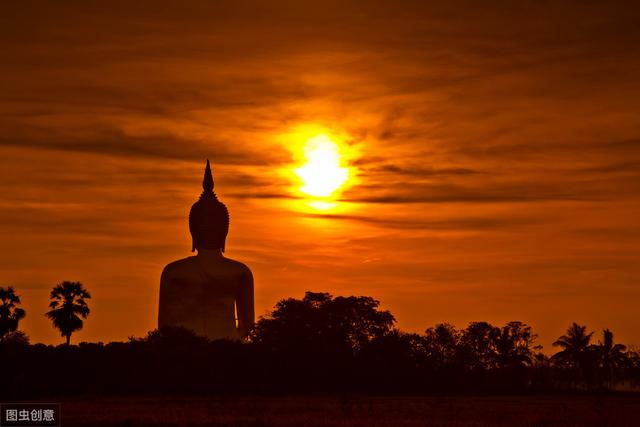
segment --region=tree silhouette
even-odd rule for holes
[[[307,353],[330,353],[352,355],[373,339],[390,332],[395,320],[391,312],[378,310],[379,302],[370,297],[334,297],[327,293],[306,292],[302,300],[291,298],[278,302],[270,314],[259,319],[251,335],[251,341],[266,346],[274,350],[295,353],[301,351]]]
[[[49,307],[52,309],[44,315],[53,321],[54,327],[60,330],[62,336],[66,338],[66,344],[69,345],[71,334],[83,327],[83,319],[86,319],[90,311],[88,306],[85,300],[91,298],[90,294],[84,288],[80,282],[76,282],[64,281],[53,288],[50,295],[50,302]]]
[[[590,343],[593,332],[587,333],[587,327],[574,322],[567,330],[565,335],[558,338],[552,345],[563,349],[559,352],[554,354],[552,359],[560,364],[571,368],[575,374],[573,379],[576,380],[582,375],[587,378],[590,370],[593,352],[591,350]]]
[[[5,345],[22,346],[29,345],[30,340],[26,333],[20,330],[16,330],[8,333],[3,337],[2,344]]]
[[[10,286],[6,288],[0,286],[0,342],[3,342],[7,335],[17,330],[19,321],[25,317],[26,313],[24,309],[17,307],[21,302],[13,287]]]
[[[575,367],[579,367],[583,363],[586,352],[588,351],[590,342],[593,332],[586,334],[587,327],[578,324],[574,322],[567,330],[565,335],[563,335],[551,345],[563,348],[562,350],[553,356],[560,361],[565,362]]]
[[[442,323],[427,329],[425,332],[425,350],[429,358],[434,364],[438,368],[443,366],[452,364],[455,360],[458,352],[460,336],[461,334],[453,325],[446,323]]]
[[[629,359],[626,353],[626,346],[622,344],[614,344],[613,333],[608,329],[603,329],[603,340],[594,346],[600,360],[600,364],[603,374],[603,379],[607,387],[611,388],[614,384],[616,371],[626,365]]]
[[[534,350],[540,350],[541,346],[534,346],[538,334],[533,333],[531,326],[519,321],[511,321],[501,328],[500,333],[496,340],[496,356],[497,366],[502,368],[522,366],[523,365],[531,366],[534,361]]]
[[[500,329],[486,322],[471,322],[467,328],[462,331],[460,338],[460,347],[458,350],[460,354],[461,362],[471,369],[487,369],[493,366],[497,356],[496,347],[497,340],[500,334]]]

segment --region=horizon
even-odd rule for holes
[[[225,255],[248,264],[255,277],[256,316],[264,315],[282,298],[301,298],[305,291],[373,297],[396,317],[399,330],[423,333],[426,328],[445,321],[463,329],[471,321],[486,321],[498,326],[515,319],[531,325],[545,353],[573,321],[587,325],[597,342],[604,327],[613,330],[616,341],[639,347],[640,205],[640,53],[639,7],[574,3],[525,6],[401,3],[411,8],[377,2],[344,4],[321,2],[304,5],[194,2],[182,7],[167,2],[53,5],[43,1],[36,10],[24,4],[6,5],[0,24],[3,65],[0,71],[0,204],[0,286],[14,286],[28,315],[19,324],[34,343],[58,344],[64,341],[45,316],[50,289],[64,280],[81,281],[92,295],[90,315],[72,341],[108,342],[143,336],[156,327],[160,274],[166,263],[192,255],[187,215],[200,193],[204,163],[210,159],[218,198],[228,206],[231,220]]]
[[[391,331],[398,331],[402,334],[417,334],[426,338],[429,329],[435,328],[442,325],[452,326],[454,330],[463,336],[469,326],[478,323],[482,323],[486,321],[479,319],[464,325],[457,325],[444,321],[428,326],[423,331],[406,331],[398,328],[395,319]],[[162,331],[162,328],[154,328],[139,336],[131,335],[124,339],[107,341],[96,340],[92,341],[85,341],[71,340],[71,345],[90,344],[108,345],[114,343],[125,343],[135,340],[141,340],[148,339],[151,335]],[[540,335],[532,328],[532,333],[535,338],[531,343],[531,348],[535,353],[539,353],[549,357],[562,352],[562,348],[553,345],[546,347],[541,344]],[[572,324],[567,326],[561,335],[564,336],[568,333],[571,326],[575,324],[586,327],[586,332],[590,337],[589,345],[592,347],[602,344],[602,333],[608,330],[608,327],[600,331],[592,330],[586,325],[582,325],[578,322],[572,322]],[[619,341],[615,335],[615,331],[610,331],[614,333],[614,343],[624,345],[627,350],[631,352],[637,352],[639,348],[633,344],[629,344]],[[70,345],[60,342],[36,342],[29,340],[28,344],[32,345],[39,344],[56,347],[58,346],[62,347]],[[520,321],[515,319],[501,324],[494,324],[487,322],[489,325],[500,329],[506,326],[511,322],[520,322],[525,326],[531,326],[525,321]],[[185,333],[202,338],[207,341],[212,342],[219,340],[230,340],[227,338],[212,339],[203,335],[199,335],[185,328]],[[360,298],[369,296],[339,295],[332,295],[328,294],[332,297],[353,297]],[[257,321],[271,317],[274,311],[271,310],[262,317],[255,320]],[[277,302],[283,302],[290,299],[301,301],[303,298],[288,297]],[[77,336],[82,329],[73,332],[73,336]],[[560,334],[553,341],[561,338]],[[306,296],[311,291],[305,291]],[[91,297],[87,301],[90,305]],[[385,312],[384,307],[380,309]],[[17,330],[23,332],[21,328]],[[552,351],[548,350],[556,349]]]

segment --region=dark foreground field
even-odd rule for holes
[[[549,396],[483,397],[463,396],[391,397],[348,396],[318,397],[248,397],[110,398],[93,399],[85,398],[62,400],[63,426],[276,426],[306,427],[323,426],[444,426],[510,426],[640,426],[640,395],[600,396]]]

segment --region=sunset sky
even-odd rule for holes
[[[419,332],[443,320],[461,327],[477,319],[499,324],[518,319],[533,325],[546,349],[575,320],[594,330],[610,327],[620,341],[640,346],[640,8],[613,2],[499,2],[452,2],[428,6],[425,1],[300,2],[71,2],[22,2],[3,4],[0,19],[0,286],[14,285],[28,314],[21,324],[33,342],[57,343],[63,340],[44,316],[51,287],[63,280],[81,280],[92,294],[91,315],[72,341],[112,341],[145,334],[156,326],[160,272],[169,261],[192,255],[186,215],[200,193],[204,162],[210,158],[218,195],[232,213],[226,255],[249,264],[256,279],[256,314],[264,314],[282,297],[302,297],[306,289],[340,295],[371,295],[395,314],[400,329]],[[347,180],[329,197],[305,195],[299,173],[313,139],[327,142]],[[322,186],[329,174],[314,179]]]

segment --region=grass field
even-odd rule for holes
[[[640,395],[617,395],[613,396],[449,396],[395,397],[343,396],[303,397],[188,397],[170,398],[148,397],[87,399],[62,399],[63,426],[233,426],[313,427],[318,426],[370,427],[403,426],[483,426],[527,427],[560,426],[640,426]]]

